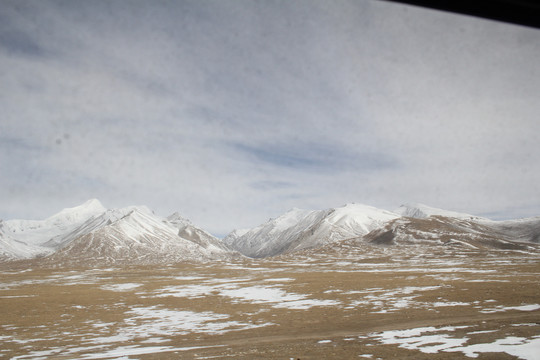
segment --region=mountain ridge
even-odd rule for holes
[[[84,264],[99,263],[135,263],[142,264],[185,261],[189,260],[208,261],[214,259],[221,259],[239,255],[215,237],[176,213],[166,218],[158,217],[147,206],[132,206],[116,209],[107,209],[96,199],[92,199],[78,206],[64,209],[44,220],[0,220],[0,261],[6,261],[30,259],[38,259],[43,263],[51,264],[56,263]]]
[[[249,257],[263,257],[289,254],[302,250],[314,249],[336,245],[343,241],[353,240],[357,243],[387,246],[392,245],[408,245],[412,244],[461,246],[478,249],[503,249],[530,250],[540,242],[540,217],[514,220],[496,221],[473,215],[440,209],[421,204],[405,204],[393,212],[379,209],[365,205],[349,204],[339,208],[308,212],[304,214],[319,214],[321,218],[310,221],[308,215],[296,223],[289,224],[287,216],[291,211],[254,228],[241,235],[234,234],[223,239],[227,245]],[[297,214],[302,210],[293,209]],[[281,221],[285,216],[288,221]]]
[[[294,208],[251,229],[234,230],[221,240],[195,225],[177,213],[162,218],[145,206],[132,206],[116,209],[107,209],[96,199],[91,199],[81,205],[64,209],[44,220],[0,220],[0,262],[21,259],[41,259],[46,263],[149,263],[216,260],[239,256],[262,258],[331,246],[350,240],[360,243],[386,246],[411,244],[463,246],[479,249],[524,249],[540,243],[540,217],[513,220],[497,221],[468,214],[434,208],[421,204],[406,204],[392,212],[366,205],[352,203],[339,207],[320,210],[306,210]]]

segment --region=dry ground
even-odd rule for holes
[[[239,260],[227,263],[181,264],[166,266],[135,266],[116,268],[44,269],[35,264],[25,270],[6,264],[0,266],[0,357],[14,359],[207,359],[212,358],[265,359],[450,359],[475,357],[482,359],[540,359],[540,255],[509,251],[470,251],[442,247],[425,250],[412,247],[346,247],[321,253],[306,253],[264,260]]]

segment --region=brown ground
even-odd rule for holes
[[[128,266],[112,269],[43,269],[34,264],[31,270],[22,272],[5,264],[0,269],[0,357],[20,359],[38,358],[55,359],[127,358],[132,359],[193,359],[216,358],[253,359],[447,359],[466,358],[462,352],[425,353],[415,349],[406,349],[396,344],[383,344],[378,334],[383,331],[432,326],[438,328],[451,325],[458,328],[437,331],[453,338],[469,338],[465,344],[488,343],[511,336],[531,339],[540,334],[540,310],[503,309],[509,307],[540,304],[540,255],[506,251],[479,252],[442,248],[423,253],[420,248],[344,248],[322,254],[305,254],[266,260],[239,260],[233,263],[181,264],[170,266]],[[264,288],[285,290],[289,297],[256,302],[231,296],[229,290],[254,289],[264,292]],[[184,311],[219,314],[220,318],[191,326],[173,315]],[[479,353],[478,359],[516,359],[507,353]],[[296,309],[302,304],[294,301],[319,300],[318,306]],[[114,289],[122,284],[137,284],[137,287]],[[136,313],[136,309],[144,309],[146,316]]]

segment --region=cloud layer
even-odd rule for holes
[[[406,200],[498,218],[540,215],[540,145],[538,140],[540,105],[540,30],[379,1],[103,1],[5,1],[0,6],[0,218],[41,218],[95,196],[108,208],[143,203],[164,216],[176,210],[220,236],[236,227],[253,226],[292,207],[327,208],[353,201],[391,209]]]

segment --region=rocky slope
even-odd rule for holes
[[[371,244],[388,245],[421,245],[428,246],[439,245],[457,247],[463,247],[471,249],[495,249],[518,250],[532,250],[537,248],[538,230],[540,223],[540,218],[529,220],[536,225],[536,232],[529,233],[526,227],[513,226],[511,230],[506,229],[501,223],[492,221],[474,221],[434,215],[424,218],[417,218],[407,217],[399,218],[388,223],[383,227],[367,234],[362,240]],[[506,222],[515,225],[515,222]]]

